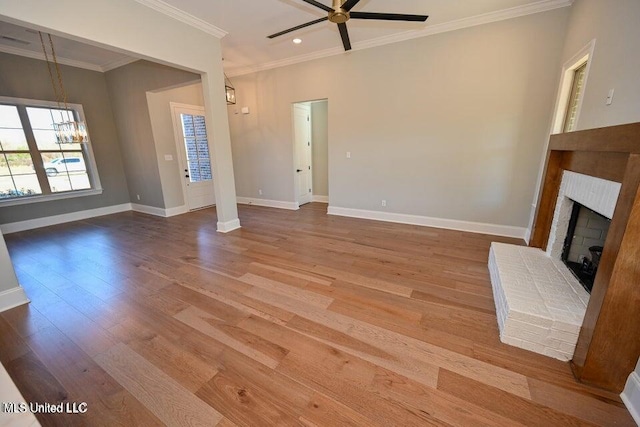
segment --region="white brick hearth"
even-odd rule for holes
[[[588,302],[589,295],[562,262],[556,262],[540,249],[497,243],[491,245],[489,267],[500,332],[500,338],[502,342],[566,361],[572,358]]]
[[[590,295],[560,259],[574,200],[611,220],[621,187],[618,183],[569,171],[564,171],[555,208],[547,250],[497,243],[492,243],[489,260],[489,266],[501,341],[508,344],[566,361],[572,359]]]

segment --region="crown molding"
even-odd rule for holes
[[[225,71],[228,77],[234,77],[286,66],[332,56],[338,55],[345,52],[341,46],[327,49],[293,57],[264,63],[253,66],[233,68]],[[357,50],[354,44],[352,46],[352,50]]]
[[[543,0],[537,2],[457,20],[426,27],[421,30],[408,31],[365,41],[352,43],[352,51],[362,50],[423,37],[472,27],[501,21],[571,6],[575,0]],[[232,68],[226,70],[228,77],[234,77],[286,66],[341,54],[345,51],[340,47],[336,47],[280,60],[263,63],[252,66]]]
[[[409,31],[366,41],[358,43],[358,49],[364,49],[427,36],[449,32],[472,27],[544,12],[560,8],[571,6],[574,0],[544,0],[534,3],[479,15],[439,24],[419,30]]]
[[[189,25],[202,31],[212,35],[220,39],[227,35],[228,33],[220,28],[186,12],[167,3],[161,0],[134,0],[141,4],[157,11],[174,19]]]
[[[134,62],[138,61],[138,58],[128,57],[124,57],[120,59],[118,59],[105,63],[100,67],[102,72],[106,72]]]
[[[100,65],[92,63],[70,59],[58,56],[56,59],[59,64],[100,72],[106,72],[111,70],[128,64],[137,61],[137,58],[129,57],[120,58]],[[26,57],[43,61],[47,61],[43,53],[33,51],[4,45],[0,45],[0,52]]]
[[[30,50],[13,47],[4,45],[0,45],[0,52],[2,52],[44,61],[46,60],[44,54],[40,52],[35,52]],[[65,65],[86,69],[94,71],[102,72],[103,70],[101,66],[95,64],[89,63],[82,61],[73,60],[61,57],[57,57],[58,63]]]

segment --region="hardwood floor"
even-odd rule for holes
[[[130,212],[5,236],[18,276],[32,303],[0,314],[0,359],[26,399],[39,402],[88,402],[88,412],[77,415],[36,415],[43,425],[195,425],[246,426],[295,425],[311,426],[536,425],[635,425],[618,396],[577,383],[568,364],[500,343],[487,266],[490,241],[516,242],[492,236],[328,216],[324,204],[309,204],[296,212],[240,205],[241,229],[228,234],[215,233],[215,210],[209,209],[166,219]]]

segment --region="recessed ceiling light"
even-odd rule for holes
[[[302,43],[302,39],[298,38],[294,38],[296,39],[293,39],[293,43],[296,44],[300,44]]]

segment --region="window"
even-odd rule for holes
[[[212,179],[212,173],[205,122],[205,116],[185,114],[181,114],[185,147],[187,155],[190,182],[200,182]]]
[[[82,120],[82,107],[78,105],[69,105],[69,110],[60,109],[55,103],[40,101],[0,98],[0,205],[25,203],[101,193],[101,189],[90,143],[57,143],[53,124],[67,121],[70,113],[76,120]]]
[[[578,108],[583,91],[587,66],[586,62],[574,70],[571,89],[563,126],[563,132],[570,132],[575,130]]]
[[[560,84],[555,107],[551,132],[555,134],[574,131],[578,129],[582,103],[587,89],[590,66],[595,50],[596,39],[594,39],[577,52],[563,64],[561,74]]]

